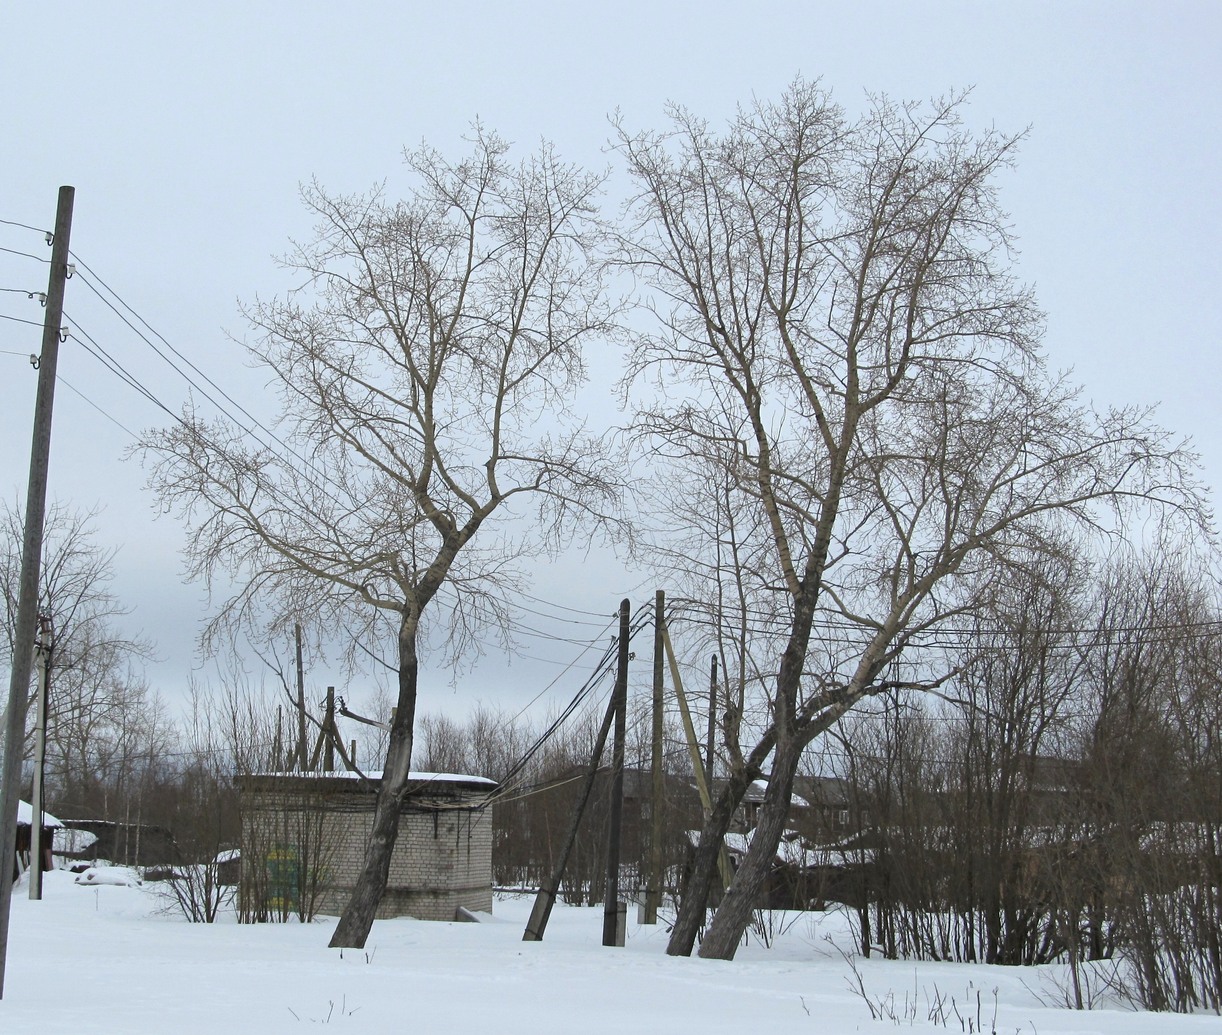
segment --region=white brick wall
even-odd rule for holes
[[[243,902],[266,892],[266,868],[269,846],[281,845],[284,852],[318,878],[318,914],[339,915],[364,864],[372,823],[375,793],[350,779],[324,776],[265,775],[239,779],[243,817]],[[376,916],[383,918],[406,915],[422,919],[453,921],[458,908],[492,911],[492,806],[480,807],[488,786],[431,783],[424,793],[409,794],[401,812],[399,833],[391,860],[387,888]],[[263,889],[255,890],[262,877]]]

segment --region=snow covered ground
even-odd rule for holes
[[[639,927],[630,913],[626,948],[601,947],[602,910],[557,906],[542,944],[519,940],[532,902],[526,897],[497,899],[494,919],[483,924],[431,923],[404,919],[376,922],[365,951],[329,950],[330,920],[308,925],[189,925],[166,908],[162,886],[77,885],[69,872],[46,874],[43,902],[29,902],[24,885],[15,888],[5,996],[0,1005],[0,1033],[161,1033],[212,1035],[293,1031],[324,1023],[352,1032],[610,1033],[738,1033],[775,1029],[791,1033],[885,1032],[897,1022],[873,1019],[849,964],[826,937],[848,946],[843,919],[836,914],[801,914],[768,949],[753,936],[733,963],[665,957],[665,927]],[[1026,969],[858,960],[856,964],[868,996],[886,1002],[903,1028],[956,1032],[974,1030],[979,1015],[985,1033],[1036,1035],[1222,1033],[1222,1020],[1212,1015],[1189,1017],[1139,1014],[1117,1008],[1079,1013],[1042,1006],[1061,969]],[[946,1003],[938,1024],[938,998]]]

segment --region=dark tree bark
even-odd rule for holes
[[[373,825],[365,864],[329,943],[331,947],[363,948],[373,923],[387,883],[391,859],[398,835],[402,802],[408,785],[413,745],[414,722],[417,698],[418,662],[416,647],[418,624],[412,623],[411,629],[401,630],[398,703],[391,729],[384,770],[376,800]]]
[[[718,859],[725,835],[746,790],[760,772],[744,769],[732,773],[706,820],[688,873],[681,891],[680,908],[667,945],[668,955],[686,956],[691,954],[700,929],[704,925],[708,903],[718,871]]]

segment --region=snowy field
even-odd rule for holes
[[[166,908],[161,886],[77,885],[69,872],[47,874],[43,902],[29,902],[24,882],[15,889],[5,997],[0,1004],[0,1033],[163,1033],[203,1035],[297,1031],[322,1023],[352,1032],[639,1033],[739,1033],[781,1029],[788,1033],[884,1032],[898,1026],[931,1031],[977,1031],[1037,1035],[1222,1032],[1222,1019],[1212,1015],[1188,1017],[1140,1014],[1116,1007],[1080,1013],[1049,1007],[1062,968],[1027,969],[859,960],[856,966],[866,993],[895,1016],[873,1019],[850,965],[832,943],[849,946],[842,918],[837,913],[792,915],[770,949],[753,936],[733,963],[665,957],[665,927],[639,927],[630,914],[626,948],[601,947],[602,910],[557,906],[543,943],[523,943],[520,938],[531,903],[528,897],[497,899],[494,919],[482,924],[432,923],[403,919],[376,923],[365,951],[328,949],[332,923],[244,926],[230,920],[216,925],[189,925]]]

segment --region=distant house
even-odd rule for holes
[[[815,840],[840,837],[851,825],[848,805],[847,788],[842,780],[824,777],[795,777],[786,829]],[[752,781],[746,790],[732,820],[732,832],[747,833],[757,825],[767,786],[767,776]],[[724,788],[726,780],[714,780],[712,794],[714,801]]]
[[[806,909],[830,901],[852,901],[859,897],[860,871],[873,855],[873,833],[869,827],[869,815],[860,808],[854,808],[848,783],[835,777],[799,776],[795,778],[786,826],[769,873],[761,889],[757,907]],[[731,868],[736,871],[749,846],[766,793],[767,777],[762,777],[748,787],[733,818],[724,843]],[[699,832],[694,829],[687,834],[692,848],[698,842]],[[725,781],[714,781],[714,798],[724,787]]]
[[[795,828],[805,836],[819,843],[839,842],[847,837],[860,834],[868,826],[869,816],[859,806],[855,807],[850,783],[842,778],[822,776],[796,776],[794,782],[795,795],[800,795],[803,802],[799,805],[795,797],[795,806],[791,810]]]
[[[243,919],[254,920],[341,913],[365,864],[380,776],[374,772],[366,782],[353,773],[275,773],[238,776],[242,829],[239,911]],[[399,836],[391,859],[389,880],[377,912],[377,918],[407,916],[429,920],[454,920],[459,910],[492,911],[492,808],[488,798],[496,783],[478,776],[412,772],[401,808]]]
[[[648,845],[652,812],[652,771],[647,768],[626,766],[624,770],[621,857],[624,862],[635,859],[643,860]],[[681,829],[695,823],[700,814],[699,794],[688,777],[663,773],[663,822],[665,832],[675,834]],[[606,796],[606,782],[612,773],[608,767],[599,771],[594,793]]]

